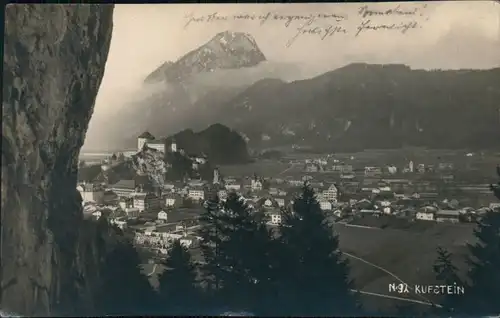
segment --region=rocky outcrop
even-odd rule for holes
[[[106,5],[40,5],[12,4],[7,6],[5,16],[2,139],[2,150],[1,207],[2,217],[1,280],[2,288],[1,309],[27,315],[50,315],[56,307],[71,303],[85,304],[89,295],[84,293],[86,276],[85,259],[82,249],[86,244],[79,229],[82,221],[81,200],[76,190],[77,160],[92,112],[95,99],[104,72],[111,36],[113,7]]]
[[[167,171],[167,165],[164,159],[165,155],[162,152],[146,147],[144,149],[132,157],[133,167],[135,171],[138,175],[147,176],[151,182],[154,187],[163,188],[165,182],[164,178]]]

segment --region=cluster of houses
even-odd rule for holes
[[[437,165],[420,163],[416,165],[413,161],[409,161],[405,166],[399,168],[393,164],[387,165],[383,167],[379,166],[366,166],[362,169],[355,169],[353,165],[334,158],[326,157],[327,158],[305,159],[303,163],[305,172],[336,172],[347,175],[354,174],[360,172],[366,177],[378,177],[386,174],[391,175],[395,175],[399,173],[407,174],[411,174],[415,173],[420,174],[438,172],[451,172],[454,168],[453,163],[438,163]],[[302,162],[292,161],[289,163],[297,164]],[[354,156],[349,159],[353,160]]]
[[[132,230],[135,234],[135,243],[163,253],[173,240],[180,240],[185,246],[196,247],[199,240],[185,224],[184,220],[190,220],[191,229],[198,226],[197,219],[203,208],[203,203],[216,195],[221,201],[225,201],[231,192],[238,193],[248,206],[256,211],[262,212],[270,225],[279,225],[282,221],[283,210],[293,208],[293,201],[298,189],[306,182],[314,189],[320,208],[325,211],[331,220],[346,219],[371,215],[390,215],[426,221],[447,222],[471,222],[486,211],[497,207],[493,206],[476,209],[470,208],[459,208],[457,200],[438,202],[438,189],[434,182],[395,176],[399,170],[394,164],[386,167],[367,166],[362,169],[354,169],[352,165],[335,160],[329,168],[330,157],[325,159],[309,159],[305,161],[305,171],[310,172],[335,171],[335,181],[306,174],[299,177],[278,177],[265,179],[256,175],[238,178],[228,176],[223,178],[218,169],[214,169],[212,182],[196,179],[164,183],[162,189],[151,190],[144,182],[136,180],[122,180],[110,185],[80,184],[77,188],[81,195],[85,214],[97,219],[105,213],[115,225]],[[180,151],[173,140],[169,146],[165,140],[156,140],[150,133],[145,133],[138,137],[138,150],[143,149],[145,145],[159,151]],[[417,165],[410,161],[401,171],[405,173],[416,173],[428,171],[429,166]],[[454,167],[450,164],[442,164],[430,168],[448,171]],[[132,225],[131,220],[143,220]],[[187,210],[198,212],[188,215]]]

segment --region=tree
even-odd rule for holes
[[[113,248],[106,256],[101,266],[100,275],[100,279],[95,299],[95,302],[99,315],[141,315],[154,313],[156,306],[156,294],[149,283],[148,278],[141,273],[141,261],[139,256],[133,245],[124,237],[120,237]]]
[[[200,308],[200,291],[198,288],[197,275],[195,265],[193,264],[189,250],[185,247],[178,240],[173,243],[164,265],[167,269],[159,276],[160,294],[162,306],[166,310],[161,313],[171,315],[186,315],[193,312],[193,308]]]
[[[259,221],[253,211],[242,199],[238,194],[231,193],[225,202],[215,210],[213,204],[207,208],[207,222],[202,233],[205,239],[202,245],[206,262],[205,271],[210,279],[215,280],[216,289],[214,295],[214,304],[228,306],[232,310],[243,310],[253,312],[264,312],[267,303],[271,301],[272,297],[270,261],[271,253],[270,245],[272,241],[271,234],[263,222]]]
[[[280,300],[283,310],[280,315],[322,316],[327,315],[350,315],[359,313],[357,297],[351,292],[353,284],[349,277],[349,266],[339,249],[339,239],[329,224],[315,197],[314,192],[306,183],[302,189],[302,195],[294,200],[293,211],[288,210],[283,216],[283,222],[279,228],[280,238],[279,271],[281,275],[280,280],[280,294],[284,297]]]
[[[459,276],[457,267],[453,264],[452,259],[452,254],[442,247],[438,247],[437,252],[438,256],[434,264],[433,269],[434,272],[438,281],[447,286],[452,286],[455,284],[459,286],[464,286],[464,284],[461,280]],[[447,294],[444,298],[441,303],[444,311],[450,312],[458,308],[461,301],[461,295]]]
[[[117,156],[116,153],[113,153],[111,157],[111,158],[112,161],[116,161],[117,160]]]
[[[220,268],[217,262],[219,254],[220,238],[219,232],[220,230],[220,223],[218,220],[220,216],[220,201],[217,196],[209,199],[205,202],[205,210],[200,217],[201,226],[198,233],[201,238],[200,248],[204,259],[204,263],[201,269],[208,296],[211,301],[216,301],[215,294],[219,291]]]
[[[462,284],[466,288],[464,297],[460,299],[462,301],[452,301],[455,306],[455,313],[462,313],[474,315],[483,315],[496,314],[500,313],[500,303],[497,298],[500,293],[500,274],[498,270],[500,267],[500,213],[493,211],[489,211],[483,217],[478,219],[474,235],[477,241],[475,244],[468,244],[469,254],[466,259],[469,266],[467,274],[468,285],[456,278],[450,274],[454,268],[449,265],[440,267],[441,269],[448,268],[446,271],[439,271],[441,278],[446,278],[450,283],[454,283],[452,279],[457,279],[457,285]],[[493,192],[500,200],[500,181],[497,185],[490,185]],[[496,170],[500,179],[500,169]]]
[[[272,299],[271,272],[270,266],[272,257],[271,248],[273,244],[271,233],[267,228],[265,224],[254,211],[243,201],[241,196],[231,192],[223,206],[223,214],[219,220],[223,225],[220,231],[222,238],[220,245],[220,256],[219,261],[223,268],[222,287],[222,294],[225,299],[230,299],[232,304],[236,309],[254,312],[266,311],[266,303]]]
[[[474,234],[478,242],[475,244],[469,244],[468,247],[470,255],[467,259],[470,268],[467,275],[471,284],[467,290],[466,305],[465,309],[467,313],[484,314],[496,314],[500,313],[500,303],[497,298],[500,293],[500,213],[492,211],[490,211],[478,221]]]

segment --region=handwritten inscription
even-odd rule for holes
[[[351,17],[344,13],[329,12],[305,14],[286,14],[274,12],[267,12],[259,14],[245,12],[229,15],[222,14],[218,12],[197,16],[193,13],[188,14],[184,25],[185,29],[195,24],[210,23],[221,23],[239,21],[254,22],[261,26],[268,24],[276,23],[283,28],[293,30],[293,34],[286,42],[286,47],[291,47],[301,37],[314,37],[322,41],[332,37],[350,35],[356,37],[373,32],[390,32],[402,34],[407,34],[412,30],[422,28],[425,21],[425,9],[428,5],[397,5],[389,8],[381,9],[377,6],[364,5],[359,7]]]
[[[363,32],[370,30],[372,31],[385,30],[397,30],[404,34],[411,29],[419,28],[419,24],[415,21],[404,22],[388,24],[372,23],[372,20],[364,20],[358,27],[357,25],[357,30],[355,34],[356,37]]]

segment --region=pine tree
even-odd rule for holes
[[[142,274],[140,266],[141,262],[140,258],[133,245],[122,237],[118,240],[113,248],[106,256],[101,268],[99,286],[95,301],[98,313],[101,315],[120,315],[124,314],[129,315],[133,315],[150,314],[154,312],[156,304],[156,294],[149,283],[147,277]]]
[[[218,291],[220,286],[219,280],[221,275],[218,263],[220,240],[220,235],[219,235],[221,224],[219,221],[220,215],[220,202],[218,197],[210,198],[205,202],[205,212],[201,215],[200,220],[201,226],[198,232],[198,234],[201,238],[200,248],[204,259],[203,265],[201,269],[208,298],[212,301],[217,301],[213,298]]]
[[[458,302],[455,298],[452,302],[455,306],[454,313],[462,313],[474,315],[483,315],[496,314],[500,313],[500,303],[497,298],[500,293],[500,213],[497,211],[489,211],[483,217],[478,219],[474,235],[478,242],[474,244],[468,244],[469,255],[467,261],[469,268],[467,275],[468,285],[459,279],[447,274],[446,277],[452,285],[454,279],[458,280],[457,285],[460,284],[465,287],[465,294]],[[495,196],[500,199],[500,181],[497,185],[490,185]],[[448,266],[449,270],[445,272],[450,273],[454,267]],[[497,173],[500,179],[500,168],[497,167]]]
[[[289,211],[284,215],[282,224],[280,228],[280,239],[279,270],[281,275],[280,280],[280,293],[284,299],[280,300],[283,310],[280,315],[301,315],[305,316],[318,315],[346,315],[358,313],[358,305],[356,297],[351,291],[353,284],[349,277],[349,266],[339,249],[339,241],[316,200],[314,192],[308,185],[304,185],[301,196],[295,199],[293,206],[293,212]]]
[[[437,252],[438,256],[433,267],[434,272],[438,281],[443,284],[447,286],[452,286],[455,284],[458,286],[464,286],[464,282],[462,282],[458,274],[458,270],[455,266],[452,261],[452,254],[442,247],[438,247]],[[442,308],[438,311],[452,312],[459,309],[461,301],[461,295],[450,294],[445,296],[441,303]]]
[[[473,231],[478,243],[474,244],[469,244],[468,247],[470,255],[467,259],[470,268],[467,275],[470,282],[470,287],[466,289],[465,306],[465,312],[471,314],[496,314],[500,313],[500,301],[497,300],[500,293],[500,214],[498,211],[490,211],[477,221],[477,228]],[[492,193],[500,200],[500,182],[496,185],[491,185]],[[497,173],[500,180],[500,167],[497,166]]]
[[[177,240],[172,245],[164,265],[166,268],[159,278],[161,303],[162,301],[163,314],[176,315],[186,315],[193,312],[193,310],[200,308],[200,291],[197,284],[197,275],[195,265],[193,264],[189,250],[185,247]]]
[[[210,276],[217,278],[216,303],[223,305],[232,310],[243,310],[254,312],[266,307],[266,303],[272,300],[271,291],[269,261],[270,254],[271,234],[263,222],[259,220],[252,209],[242,200],[240,196],[233,193],[229,195],[225,203],[220,206],[215,214],[209,207],[210,215],[208,227],[212,229],[211,236],[206,235],[207,229],[203,230],[207,239],[204,243],[204,253],[207,264],[205,270]]]
[[[472,285],[466,291],[466,312],[472,314],[496,314],[500,313],[500,303],[497,298],[500,293],[500,213],[492,211],[490,211],[478,221],[474,234],[478,242],[474,245],[468,244],[470,255],[467,259],[470,267],[467,277]]]
[[[223,213],[220,220],[223,225],[221,229],[222,238],[220,246],[220,256],[219,261],[223,269],[222,294],[225,299],[230,299],[233,306],[238,310],[259,311],[271,297],[269,294],[270,290],[270,247],[272,243],[271,234],[263,221],[259,219],[254,210],[245,203],[239,195],[233,193],[229,195],[223,206]]]

